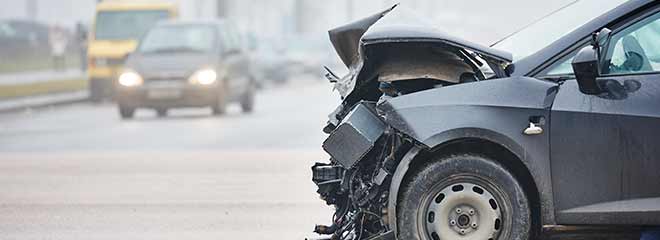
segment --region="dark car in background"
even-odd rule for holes
[[[49,31],[48,26],[36,22],[20,20],[6,20],[4,21],[0,21],[0,43],[3,43],[0,47],[0,53],[6,57],[15,57],[19,55],[50,55],[49,40]]]
[[[255,74],[259,75],[258,80],[265,83],[270,82],[277,84],[285,83],[294,77],[301,78],[309,77],[312,79],[322,79],[324,65],[331,67],[336,66],[339,62],[331,47],[327,43],[327,37],[322,37],[314,35],[296,34],[280,38],[273,38],[261,39],[253,52],[253,62],[255,66]]]
[[[328,239],[410,239],[433,240],[445,239],[524,240],[555,233],[597,234],[600,239],[639,239],[640,233],[660,225],[660,44],[660,1],[634,0],[630,1],[578,1],[490,47],[484,46],[448,35],[432,27],[412,24],[394,8],[330,31],[330,37],[337,52],[352,72],[342,79],[329,75],[342,97],[342,103],[332,115],[324,131],[330,135],[322,146],[331,157],[330,161],[313,166],[313,179],[323,200],[337,208],[331,226],[317,226],[316,233],[333,235]]]
[[[117,99],[121,118],[132,118],[136,109],[147,108],[155,109],[159,116],[166,116],[168,109],[184,107],[210,107],[215,115],[224,113],[227,105],[232,102],[239,102],[244,112],[253,111],[256,84],[250,70],[249,56],[242,47],[236,29],[230,22],[218,20],[216,21],[169,21],[160,23],[148,32],[142,40],[134,53],[127,59],[126,68],[116,81]]]
[[[336,62],[336,58],[332,53],[332,48],[327,43],[327,38],[314,35],[297,34],[284,39],[287,44],[282,57],[286,60],[290,70],[289,71],[295,74],[310,74],[316,76],[322,77],[323,67],[318,67]]]
[[[0,23],[0,54],[3,58],[0,61],[0,71],[4,71],[10,69],[23,69],[27,70],[38,69],[45,66],[50,66],[51,62],[51,50],[49,42],[49,30],[48,26],[37,22],[24,20],[2,20]]]
[[[276,40],[270,39],[266,40],[261,40],[259,44],[255,46],[252,52],[252,57],[253,69],[255,77],[259,82],[260,84],[265,85],[269,83],[280,85],[286,83],[293,74],[290,69],[291,65],[284,56],[286,51]]]

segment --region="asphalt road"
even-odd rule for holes
[[[260,91],[254,113],[245,115],[236,107],[230,108],[227,116],[211,117],[209,109],[173,110],[170,117],[158,118],[149,110],[138,112],[136,120],[120,121],[115,107],[110,104],[95,105],[86,103],[27,111],[0,114],[0,239],[293,239],[302,239],[310,235],[315,223],[329,223],[332,210],[317,199],[309,168],[313,162],[327,158],[319,146],[324,137],[321,131],[326,116],[339,102],[327,83],[311,82]]]

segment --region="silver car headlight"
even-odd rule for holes
[[[196,72],[189,78],[189,82],[193,84],[205,85],[209,85],[213,84],[217,81],[218,75],[216,71],[212,69],[203,69]]]
[[[119,77],[118,81],[120,85],[127,87],[132,87],[139,86],[143,84],[143,79],[139,74],[134,71],[124,71]]]

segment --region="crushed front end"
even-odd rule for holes
[[[396,112],[388,107],[388,101],[401,96],[431,89],[501,77],[505,76],[505,68],[511,60],[511,55],[447,35],[432,27],[421,27],[410,22],[410,17],[393,10],[396,6],[361,20],[330,30],[330,38],[338,54],[349,70],[349,74],[341,78],[330,72],[327,76],[341,96],[343,102],[330,116],[327,126],[322,130],[329,135],[322,147],[331,157],[328,162],[316,163],[312,168],[314,181],[317,185],[320,196],[326,203],[335,207],[336,211],[329,226],[317,226],[314,231],[335,240],[380,239],[395,239],[394,224],[389,222],[397,213],[388,211],[393,203],[388,202],[390,198],[390,184],[401,159],[414,147],[421,149],[427,148],[412,136],[404,134],[406,124],[405,119],[398,118]]]
[[[378,113],[374,102],[363,101],[357,104],[332,131],[323,145],[324,150],[331,156],[330,163],[317,163],[312,167],[313,175],[313,180],[317,185],[320,196],[327,204],[335,206],[336,210],[330,226],[316,226],[315,233],[331,235],[330,239],[393,239],[393,234],[387,222],[387,210],[389,183],[401,156],[410,145],[393,130],[384,123]]]

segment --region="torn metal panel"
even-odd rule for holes
[[[456,54],[444,49],[425,47],[412,47],[400,46],[400,50],[392,51],[379,59],[377,65],[378,81],[383,82],[388,82],[423,79],[431,79],[453,83],[459,83],[464,74],[475,75],[474,67],[467,63]]]
[[[394,9],[397,5],[394,6],[381,12],[365,18],[336,28],[329,31],[329,37],[338,55],[347,66],[353,66],[357,60],[357,55],[361,37],[369,28],[384,16]]]
[[[385,47],[396,51],[406,44],[418,44],[422,46],[430,46],[451,49],[455,52],[470,52],[483,58],[487,63],[499,77],[504,77],[504,68],[511,63],[512,57],[510,53],[505,52],[454,37],[445,33],[405,11],[398,9],[394,6],[375,15],[353,23],[333,29],[328,33],[336,51],[349,69],[349,74],[335,83],[335,87],[339,92],[343,99],[348,99],[351,105],[355,103],[357,97],[351,95],[370,95],[370,92],[377,91],[377,84],[373,84],[374,79],[378,74],[378,67],[374,61],[379,61],[380,57],[373,54],[382,54]],[[425,51],[416,56],[421,59],[429,58],[437,60],[435,51]],[[463,60],[466,64],[473,65],[468,58],[474,59],[474,56],[467,56]],[[420,74],[410,73],[415,76],[424,77]],[[373,47],[380,50],[372,51]],[[395,79],[394,75],[388,79]],[[410,78],[414,76],[403,76]]]
[[[439,44],[448,45],[468,50],[479,53],[498,61],[505,62],[512,62],[512,54],[504,51],[485,46],[450,35],[435,27],[430,23],[424,21],[410,13],[400,10],[396,10],[390,12],[379,21],[369,28],[362,37],[362,43],[366,45],[385,42],[435,42]]]
[[[381,120],[366,103],[361,103],[353,109],[335,131],[333,131],[323,144],[324,150],[330,154],[334,160],[349,170],[372,149],[378,140],[384,133],[385,129],[385,125]]]

